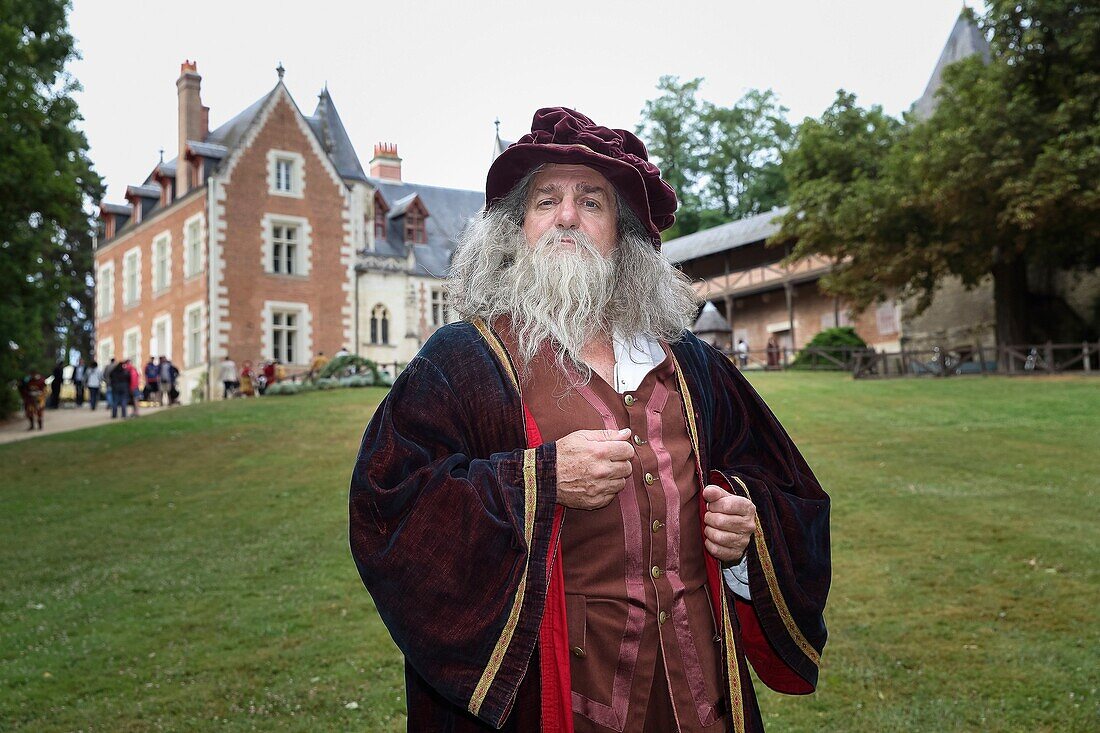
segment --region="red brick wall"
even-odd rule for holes
[[[344,238],[345,185],[335,183],[331,174],[317,154],[297,118],[297,113],[284,98],[279,98],[263,126],[236,163],[225,189],[224,286],[228,287],[228,353],[239,365],[247,359],[255,363],[266,357],[262,350],[264,300],[303,302],[310,307],[312,326],[312,349],[331,355],[344,345],[343,312],[348,296],[343,286],[349,277],[340,259]],[[305,276],[265,273],[262,259],[263,235],[262,221],[265,214],[279,214],[307,218],[311,227],[310,272]],[[304,198],[296,198],[269,194],[268,151],[273,149],[296,152],[304,157]],[[306,362],[311,355],[301,355]]]
[[[786,297],[783,288],[769,291],[734,299],[732,324],[734,329],[734,343],[740,338],[746,338],[751,350],[765,349],[770,334],[767,325],[789,322]],[[794,323],[794,348],[801,348],[823,329],[833,327],[836,322],[837,304],[834,298],[821,292],[816,282],[795,285],[792,295]],[[840,325],[851,325],[869,345],[887,344],[898,339],[898,333],[880,333],[874,306],[853,319],[849,317],[846,304],[842,300],[839,304]],[[718,298],[715,302],[722,311],[725,302]]]
[[[183,369],[184,308],[190,303],[206,300],[206,269],[185,280],[183,267],[184,247],[184,221],[196,214],[205,212],[206,204],[205,189],[193,193],[175,207],[141,223],[135,230],[102,245],[95,254],[95,272],[98,277],[100,267],[109,262],[114,262],[114,307],[111,315],[96,321],[96,342],[109,338],[114,340],[115,354],[121,357],[123,350],[123,333],[134,326],[141,328],[141,354],[144,361],[148,357],[154,319],[167,313],[171,319],[171,345],[168,354],[179,367]],[[169,287],[159,294],[153,294],[153,275],[152,242],[166,230],[171,233],[171,275]],[[123,256],[136,246],[140,248],[140,298],[135,305],[123,306]],[[105,295],[97,291],[97,299]],[[98,358],[98,352],[92,358]]]

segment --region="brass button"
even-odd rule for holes
[[[575,647],[571,650],[573,655],[579,658],[586,658],[586,652],[580,647]]]
[[[668,614],[664,611],[660,611],[658,615],[658,622],[663,625],[668,619]]]
[[[646,441],[638,435],[636,433],[633,437],[633,442],[637,445],[641,445],[645,443]]]
[[[659,579],[663,575],[663,571],[656,565],[651,568],[651,576],[655,579]]]
[[[631,394],[627,394],[624,398],[624,402],[628,407],[634,405],[636,401],[635,397]]]
[[[652,473],[647,472],[644,476],[644,480],[647,485],[652,485],[656,480]]]
[[[659,520],[654,520],[652,524],[652,531],[655,533],[659,531],[664,527],[664,523]]]

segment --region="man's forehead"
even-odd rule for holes
[[[601,189],[610,197],[614,188],[601,173],[590,167],[576,164],[548,164],[538,171],[532,181],[533,191],[545,187],[564,188],[569,189],[579,187],[586,189]]]

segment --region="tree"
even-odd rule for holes
[[[704,103],[700,119],[702,124],[701,177],[704,207],[721,211],[724,221],[731,221],[764,211],[786,203],[787,188],[780,166],[782,153],[792,140],[793,130],[786,118],[787,108],[779,105],[773,91],[750,90],[731,107],[726,108],[709,103]]]
[[[701,104],[696,96],[703,79],[697,78],[681,83],[677,76],[660,76],[657,87],[660,95],[646,102],[642,111],[642,119],[635,131],[645,143],[650,156],[660,165],[662,176],[675,190],[680,201],[676,224],[666,234],[666,239],[699,229],[699,214],[701,207],[695,194],[695,186],[698,175],[698,154],[701,144]]]
[[[0,277],[0,415],[11,411],[16,400],[8,385],[30,368],[46,370],[67,346],[91,346],[87,323],[89,316],[94,219],[89,215],[90,204],[102,195],[102,184],[87,158],[88,142],[75,125],[81,118],[72,95],[80,87],[64,70],[66,63],[77,55],[67,25],[68,4],[60,0],[0,0]]]
[[[785,118],[787,110],[778,103],[772,90],[751,90],[729,108],[698,99],[702,77],[681,83],[678,77],[664,76],[658,82],[659,96],[646,102],[636,132],[645,142],[652,158],[661,168],[663,177],[672,185],[680,199],[676,225],[665,233],[666,240],[740,218],[784,204],[786,200],[786,182],[779,167],[781,155],[793,137],[792,127]]]
[[[824,284],[829,291],[848,297],[858,309],[895,291],[914,298],[918,311],[928,306],[942,278],[954,274],[971,287],[992,276],[999,343],[1020,343],[1045,337],[1029,319],[1028,271],[1035,266],[1091,269],[1100,265],[1100,7],[1058,0],[992,1],[980,25],[991,37],[992,59],[987,65],[974,56],[947,67],[936,110],[928,119],[887,122],[879,109],[859,110],[852,96],[842,92],[820,121],[803,124],[793,149],[784,161],[793,206],[775,243],[794,244],[791,259],[817,252],[837,259],[837,268]]]

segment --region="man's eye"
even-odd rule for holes
[[[600,205],[598,201],[592,200],[586,200],[582,202],[585,207],[592,209],[599,209]]]

